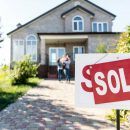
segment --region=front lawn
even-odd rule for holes
[[[30,88],[37,86],[40,81],[40,79],[36,78],[30,78],[27,84],[17,85],[11,85],[10,79],[9,74],[10,76],[10,72],[7,70],[8,71],[4,71],[0,69],[0,111],[6,107],[10,104],[14,102],[21,96],[27,92]]]

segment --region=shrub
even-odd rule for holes
[[[120,123],[123,123],[127,121],[127,118],[128,114],[127,116],[128,110],[120,110]],[[113,109],[111,113],[106,116],[106,118],[110,120],[115,124],[116,122],[116,110]]]
[[[5,71],[9,70],[9,66],[5,65],[3,65],[1,69],[4,71]]]
[[[27,56],[26,55],[23,59],[23,60],[20,61],[15,63],[13,71],[11,77],[11,83],[14,84],[26,84],[28,80],[28,78],[33,77],[35,77],[37,75],[37,71],[38,65],[34,64],[31,62],[31,58]]]

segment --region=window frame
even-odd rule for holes
[[[37,48],[38,50],[37,45],[38,41],[36,36],[33,34],[31,34],[27,36],[26,39],[26,55],[27,53],[27,48],[28,44],[27,46],[28,41],[31,41],[31,49],[32,47],[32,42],[35,41],[36,43],[36,53],[35,51],[36,55],[36,59],[34,60],[32,57],[32,53],[31,55],[30,53],[32,62],[37,62],[37,57],[38,53],[37,55],[38,51]],[[29,40],[29,36],[30,38],[31,36],[35,38],[35,40]]]
[[[84,18],[81,16],[79,15],[77,15],[73,17],[72,22],[72,31],[75,32],[84,32]],[[74,29],[74,25],[75,21],[77,24],[77,30]],[[79,23],[82,22],[82,30],[78,29],[80,28]],[[73,20],[77,17],[80,17],[82,19],[78,21],[79,20]]]
[[[108,22],[97,22],[92,22],[92,32],[108,32],[109,31],[109,27]],[[104,23],[108,24],[107,25],[107,31],[104,31]],[[97,31],[94,31],[94,24],[96,23],[97,27]],[[99,31],[99,24],[101,24],[101,31]]]
[[[51,62],[51,57],[50,57],[51,56],[51,51],[52,49],[56,49],[56,56],[58,55],[58,51],[59,49],[64,49],[64,54],[66,54],[66,48],[65,47],[51,47],[49,48],[49,64],[50,66],[55,66],[55,64],[53,62]],[[56,58],[58,58],[56,57]],[[57,59],[56,60],[57,60]]]
[[[75,61],[75,52],[74,54],[75,48],[78,48],[78,53],[76,54],[81,54],[85,53],[85,47],[83,46],[73,46],[73,61]],[[83,52],[81,53],[79,53],[79,48],[83,47],[81,48],[83,48]]]
[[[22,39],[14,39],[13,42],[13,55],[12,57],[13,61],[18,61],[22,58],[20,57],[16,57],[18,58],[14,57],[14,53],[16,55],[15,53],[17,52],[14,52],[15,51],[14,48],[15,49],[14,45],[15,46],[14,44],[16,44],[16,40],[20,46],[20,42],[24,43],[23,44],[23,57],[25,53],[25,49],[24,40]]]

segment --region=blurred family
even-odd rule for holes
[[[70,82],[70,66],[71,60],[69,55],[67,54],[57,60],[57,66],[58,76],[58,80],[61,81],[63,77],[63,73],[65,76],[65,78],[67,82]]]

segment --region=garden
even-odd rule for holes
[[[24,59],[14,64],[13,69],[9,69],[8,65],[7,67],[6,65],[1,68],[0,69],[0,111],[2,110],[10,104],[15,102],[18,98],[25,94],[28,90],[34,87],[38,86],[39,82],[41,81],[40,79],[36,77],[37,73],[37,71],[38,65],[31,63],[31,61],[30,57],[24,57]]]

